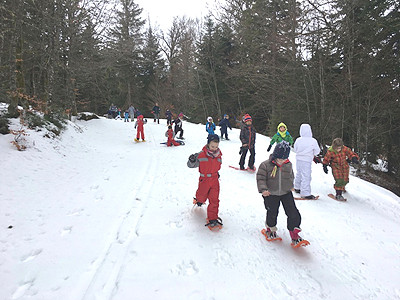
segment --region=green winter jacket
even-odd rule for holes
[[[287,130],[287,126],[282,122],[278,125],[277,129],[277,133],[271,138],[270,145],[272,145],[275,143],[279,143],[283,141],[284,141],[288,142],[290,146],[293,146],[294,142],[293,138]],[[280,132],[279,129],[281,126],[285,127],[285,131],[284,132]]]

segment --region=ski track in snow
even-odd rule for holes
[[[151,121],[145,127],[146,143],[133,143],[135,132],[130,124],[102,119],[73,125],[72,131],[64,133],[69,145],[56,140],[49,141],[49,147],[59,155],[60,161],[53,162],[39,139],[31,152],[17,153],[20,160],[33,168],[27,171],[10,175],[19,188],[14,191],[0,189],[0,200],[4,199],[4,227],[14,223],[16,227],[0,235],[0,265],[5,271],[0,273],[6,283],[6,290],[0,292],[0,299],[36,299],[41,300],[54,299],[111,300],[134,299],[241,299],[400,299],[400,291],[396,283],[400,278],[399,214],[400,210],[398,199],[385,190],[351,176],[346,203],[334,201],[326,195],[332,191],[333,176],[323,174],[321,165],[313,165],[312,189],[319,192],[320,199],[316,201],[295,201],[302,215],[303,236],[312,242],[307,248],[292,249],[286,226],[286,217],[281,207],[278,219],[278,232],[283,240],[279,242],[267,242],[260,232],[265,223],[265,210],[262,200],[256,189],[255,174],[234,170],[228,165],[238,165],[239,130],[229,131],[231,141],[220,141],[224,161],[221,170],[220,214],[225,227],[219,232],[212,232],[205,227],[207,204],[200,208],[192,205],[192,198],[197,187],[198,170],[186,168],[187,156],[202,149],[206,135],[203,127],[184,122],[186,145],[168,148],[158,143],[164,141],[165,124],[156,125]],[[48,178],[58,202],[47,201],[45,180],[41,181],[48,169],[47,160],[64,179]],[[35,202],[26,202],[29,213],[24,213],[24,206],[12,202],[12,199],[24,199],[24,183],[32,179],[39,193],[33,193]],[[257,164],[266,158],[269,139],[258,135],[256,160]],[[26,220],[20,221],[13,210],[23,212]],[[120,130],[119,135],[109,136],[110,128]],[[9,281],[10,273],[17,278],[18,282]],[[381,200],[371,197],[373,193],[381,195]],[[17,270],[10,269],[13,260]],[[69,247],[74,256],[69,258]],[[85,137],[92,139],[84,144]],[[291,161],[296,163],[292,153]]]

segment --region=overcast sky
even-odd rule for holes
[[[169,29],[175,16],[185,16],[193,18],[201,18],[207,15],[208,9],[214,7],[215,0],[136,0],[135,2],[143,9],[142,18],[147,20],[149,15],[152,26],[158,25],[164,32]]]

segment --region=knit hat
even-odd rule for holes
[[[183,113],[179,113],[178,117],[183,117]]]
[[[289,145],[290,144],[285,141],[282,141],[276,145],[274,151],[272,155],[273,159],[279,158],[280,159],[286,159],[289,157],[290,151],[291,150]]]
[[[207,120],[209,122],[213,121],[212,120],[212,117],[208,117]]]
[[[252,119],[250,115],[249,114],[245,114],[247,115],[244,115],[243,119],[245,123],[248,121],[252,121]]]
[[[208,145],[211,141],[218,142],[219,144],[220,140],[220,139],[218,135],[216,134],[209,134],[207,138],[207,141]]]

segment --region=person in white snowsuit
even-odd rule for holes
[[[308,199],[315,199],[315,196],[311,194],[311,168],[314,157],[320,153],[320,148],[316,139],[312,137],[312,132],[310,124],[302,124],[300,127],[300,137],[295,140],[294,146],[294,150],[296,154],[296,174],[294,184],[294,188],[296,192],[300,192],[301,197]]]

